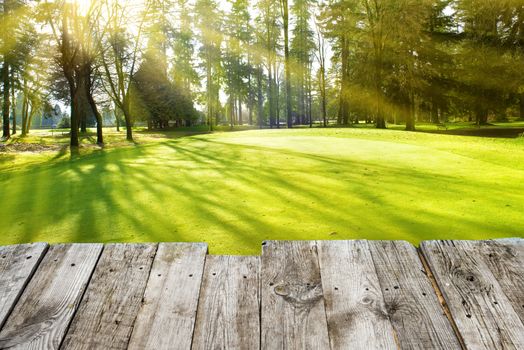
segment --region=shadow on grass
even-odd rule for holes
[[[212,253],[233,254],[258,254],[261,241],[267,239],[404,239],[416,243],[427,238],[470,239],[522,235],[518,228],[524,224],[518,209],[522,199],[522,184],[516,182],[497,187],[498,179],[487,176],[467,179],[451,174],[436,174],[392,164],[303,153],[299,151],[225,143],[203,137],[190,137],[157,144],[98,152],[85,157],[75,157],[42,169],[32,168],[13,177],[0,177],[0,184],[5,189],[1,209],[10,224],[1,229],[0,244],[40,241],[62,242],[207,241]]]

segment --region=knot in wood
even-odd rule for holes
[[[313,307],[323,296],[323,290],[320,282],[283,282],[276,285],[273,290],[276,295],[283,297],[285,301],[293,305],[294,307],[309,308]]]

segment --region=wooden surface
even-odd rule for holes
[[[136,321],[129,346],[130,349],[142,350],[147,349],[155,350],[170,349],[189,349],[191,346],[205,259],[208,247],[204,244],[192,243],[174,243],[172,244],[160,244],[155,258],[145,293],[143,302]]]
[[[0,332],[0,348],[19,349],[58,349],[79,303],[101,252],[103,246],[99,244],[68,244],[51,246],[41,262],[8,319]]]
[[[336,349],[393,349],[397,347],[381,289],[367,241],[324,241],[318,243],[319,260],[322,279],[331,346]]]
[[[436,279],[466,347],[474,349],[524,349],[524,326],[513,306],[500,285],[496,277],[485,262],[486,257],[479,254],[476,243],[468,241],[432,241],[422,243],[421,249]]]
[[[270,241],[264,242],[261,260],[261,349],[324,349],[329,348],[329,339],[319,263],[316,242],[285,241],[279,242]]]
[[[206,260],[193,341],[193,349],[239,349],[254,350],[259,349],[260,330],[259,317],[259,257],[252,257],[210,256]]]
[[[0,247],[0,328],[4,324],[13,307],[14,307],[27,283],[33,274],[48,246],[44,243],[38,243],[36,244],[29,244]]]
[[[269,241],[263,243],[261,257],[208,256],[206,244],[188,243],[132,244],[70,244],[49,246],[45,243],[0,247],[0,349],[300,349],[524,349],[524,239],[519,238],[487,241],[424,241],[419,250],[407,242],[385,241]]]
[[[388,315],[396,334],[399,345],[404,349],[460,349],[460,343],[451,325],[446,316],[429,279],[415,247],[405,241],[378,241],[369,243],[371,254],[378,278]]]
[[[156,251],[158,245],[150,244],[111,244],[105,247],[95,272],[66,337],[62,349],[127,349],[134,323],[141,305],[146,285]]]

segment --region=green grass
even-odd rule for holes
[[[0,153],[1,217],[0,244],[41,241],[56,242],[111,242],[206,241],[212,254],[258,254],[263,239],[401,239],[416,243],[429,239],[481,239],[524,235],[524,139],[494,139],[366,129],[299,129],[301,130],[247,131],[178,137],[177,133],[139,135],[137,144],[124,147],[84,148],[79,156],[70,156],[66,148],[40,153]]]

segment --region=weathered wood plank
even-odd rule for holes
[[[144,296],[144,301],[136,321],[128,349],[152,349],[156,350],[169,349],[189,349],[191,345],[197,309],[199,294],[207,249],[207,245],[194,243],[181,243],[165,244],[161,243],[158,248]]]
[[[108,244],[104,249],[83,299],[69,329],[61,349],[115,349],[127,349],[134,323],[141,305],[152,264],[157,248],[157,244]]]
[[[261,349],[329,349],[329,341],[326,317],[316,242],[282,241],[264,241],[261,262]]]
[[[384,299],[386,309],[390,320],[395,330],[399,344],[402,349],[459,349],[461,345],[451,325],[444,312],[417,252],[414,246],[404,241],[369,241],[369,246]]]
[[[473,242],[472,246],[490,269],[521,320],[524,324],[524,239],[516,239],[506,239],[487,241],[477,241]]]
[[[103,248],[102,244],[67,244],[51,246],[6,322],[4,327],[0,333],[0,348],[19,349],[58,349],[81,298]]]
[[[367,241],[319,241],[318,250],[330,340],[332,349],[396,349],[395,335],[388,316],[379,282]]]
[[[28,282],[32,276],[48,247],[47,243],[36,243],[34,244],[26,244],[0,247],[0,330],[18,300]]]
[[[197,315],[192,349],[238,349],[255,350],[260,348],[259,299],[259,257],[208,256],[206,260]]]
[[[473,242],[465,241],[431,241],[421,243],[421,249],[431,269],[463,340],[467,348],[478,349],[524,349],[524,326],[498,282],[496,278],[488,267],[472,246]]]

